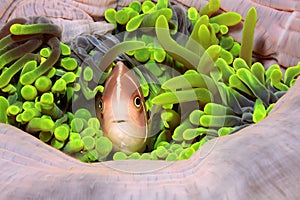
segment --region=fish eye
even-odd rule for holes
[[[141,98],[138,96],[134,98],[134,105],[137,107],[135,108],[140,108],[141,106]]]
[[[103,103],[102,99],[100,99],[99,102],[98,106],[100,110],[101,113],[103,113],[103,108],[104,110]]]

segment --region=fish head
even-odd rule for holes
[[[96,112],[102,128],[104,135],[112,141],[114,151],[121,151],[127,154],[134,152],[143,152],[146,146],[147,138],[147,118],[145,106],[145,100],[139,83],[137,79],[134,75],[120,60],[113,69],[105,83],[103,94],[96,99]]]

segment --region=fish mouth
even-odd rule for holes
[[[126,120],[113,120],[112,123],[122,123],[126,122]]]

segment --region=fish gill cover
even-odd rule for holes
[[[274,64],[266,70],[262,63],[256,62],[252,54],[254,33],[257,18],[256,9],[251,7],[243,23],[243,36],[241,44],[235,41],[230,35],[230,28],[242,23],[242,16],[235,12],[220,12],[220,0],[212,0],[199,11],[192,7],[187,9],[180,5],[170,3],[166,0],[158,0],[156,4],[151,1],[140,2],[134,1],[128,6],[117,10],[110,8],[105,11],[105,19],[114,25],[115,29],[111,34],[99,35],[80,35],[69,44],[60,43],[61,29],[45,17],[19,18],[9,22],[0,30],[0,122],[10,124],[23,130],[56,148],[85,162],[126,159],[175,160],[187,159],[205,143],[209,140],[233,133],[249,125],[263,120],[271,110],[275,103],[295,82],[300,73],[300,64],[290,67],[283,73],[279,65]],[[144,109],[147,114],[147,146],[143,152],[114,151],[115,144],[106,136],[97,117],[100,99],[107,86],[105,84],[117,62],[122,62],[128,67],[130,72],[136,76],[141,88],[144,99]]]

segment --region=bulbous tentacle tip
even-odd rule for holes
[[[1,28],[0,33],[0,38],[4,38],[6,36],[10,34],[10,27],[14,24],[25,24],[29,21],[25,18],[15,18],[9,21]]]

